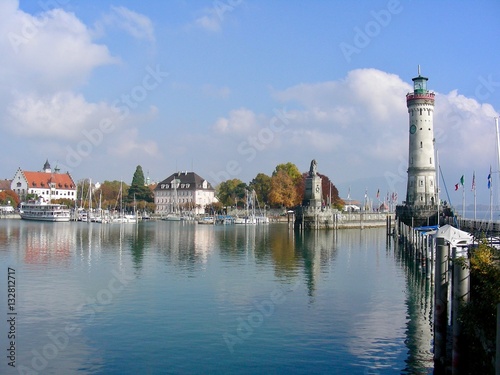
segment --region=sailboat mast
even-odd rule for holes
[[[90,177],[89,180],[89,211],[87,217],[87,222],[89,222],[91,221],[92,203],[92,185]]]

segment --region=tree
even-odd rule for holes
[[[271,181],[271,187],[269,195],[269,203],[272,205],[279,205],[289,207],[297,206],[302,200],[304,192],[303,178],[301,173],[295,164],[289,162],[277,165],[272,174]]]
[[[148,186],[145,186],[145,180],[143,171],[141,166],[138,165],[135,172],[133,176],[132,182],[128,191],[127,197],[127,201],[131,203],[135,200],[140,201],[153,202],[154,198],[153,194],[151,190]]]
[[[249,184],[249,188],[255,190],[257,197],[258,201],[264,204],[269,204],[269,195],[271,188],[271,177],[263,173],[259,173]]]
[[[122,191],[123,196],[126,196],[128,191],[128,185],[123,183],[120,181],[115,180],[113,181],[104,181],[101,185],[99,189],[95,191],[94,196],[97,197],[101,197],[101,202],[102,208],[108,208],[112,209],[120,207],[120,188]]]
[[[301,173],[296,165],[290,162],[279,164],[275,167],[274,173],[273,171],[273,176],[279,172],[281,171],[285,172],[288,176],[290,176],[295,185],[297,183],[301,180],[302,176],[302,173]]]
[[[459,318],[463,325],[464,339],[468,348],[465,361],[468,365],[469,373],[492,373],[490,367],[495,349],[497,314],[497,306],[500,302],[500,277],[499,252],[496,248],[489,246],[487,240],[483,237],[477,248],[471,250],[470,265],[470,301],[459,308]],[[467,268],[466,264],[460,265]]]
[[[20,202],[20,200],[18,196],[14,191],[10,190],[0,191],[0,204],[4,205],[8,205],[9,204],[14,207],[18,206]]]
[[[232,179],[220,183],[216,188],[216,196],[220,203],[224,206],[231,206],[237,202],[243,202],[245,197],[247,186],[245,183],[238,179]]]
[[[280,170],[272,174],[271,183],[271,187],[269,195],[269,203],[272,205],[291,207],[298,205],[302,199],[298,193],[296,183],[293,179],[285,170]]]

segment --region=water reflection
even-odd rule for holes
[[[408,313],[406,336],[405,344],[408,349],[408,357],[406,361],[407,366],[402,373],[407,374],[431,374],[433,370],[432,342],[433,336],[433,313],[432,308],[433,292],[431,275],[424,273],[420,262],[407,254],[403,247],[399,245],[396,240],[394,244],[395,248],[395,257],[404,272],[407,286],[406,299],[407,315]]]
[[[151,373],[161,373],[166,367],[189,373],[220,372],[221,367],[228,373],[298,372],[310,373],[312,364],[317,372],[360,373],[399,373],[403,367],[407,373],[422,373],[428,367],[431,289],[417,267],[386,243],[384,231],[365,230],[293,232],[285,225],[255,226],[205,226],[179,222],[150,222],[122,225],[103,225],[92,223],[32,223],[19,221],[12,223],[0,222],[0,259],[6,264],[13,259],[23,279],[22,296],[23,322],[20,326],[24,339],[19,359],[29,364],[33,350],[41,350],[49,341],[48,332],[60,332],[67,324],[76,322],[82,325],[81,334],[72,338],[62,356],[55,358],[47,368],[69,373],[114,373],[147,369]],[[229,353],[222,338],[224,332],[237,336],[243,320],[249,324],[275,291],[283,292],[283,301],[267,310],[250,336],[241,335],[234,354]],[[126,285],[116,282],[118,275],[129,275]]]
[[[296,255],[302,259],[302,266],[307,286],[309,296],[313,297],[315,293],[317,280],[324,269],[328,269],[335,261],[336,250],[335,248],[336,232],[332,231],[308,231],[304,232],[297,232],[295,238]]]

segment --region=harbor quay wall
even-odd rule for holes
[[[19,213],[9,213],[1,212],[0,215],[0,219],[21,219]]]
[[[391,227],[395,227],[395,214],[393,213],[366,212],[352,213],[346,213],[342,212],[337,215],[337,229],[348,228],[362,228],[385,227],[387,223],[389,217],[391,223]]]
[[[335,209],[326,208],[310,207],[298,207],[295,212],[294,228],[298,230],[319,229],[356,229],[385,227],[389,230],[395,226],[395,214],[387,212],[368,212],[364,211],[358,212],[342,212]]]

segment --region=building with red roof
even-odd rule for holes
[[[63,198],[67,199],[76,200],[77,194],[77,190],[76,185],[69,173],[59,173],[57,167],[53,172],[47,159],[44,165],[42,171],[35,172],[31,171],[23,171],[20,167],[17,171],[11,183],[11,190],[17,193],[21,200],[25,200],[28,194],[32,194],[43,199],[48,202],[54,199],[59,199]]]

